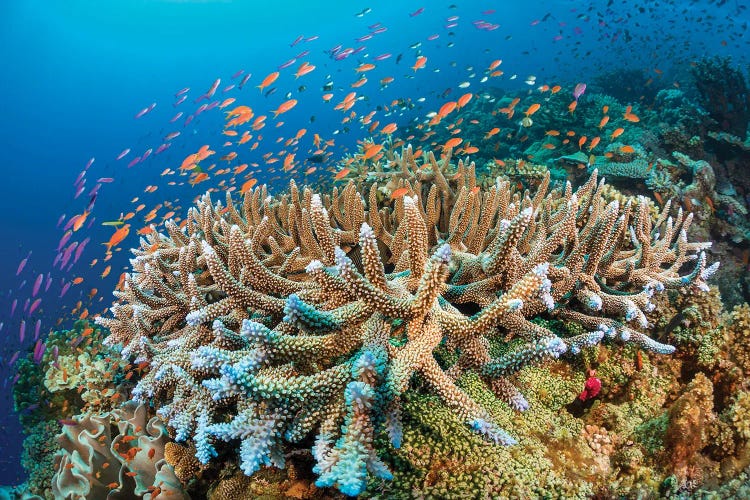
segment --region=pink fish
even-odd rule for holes
[[[367,34],[355,39],[356,42],[361,42],[369,40],[373,38],[373,34]]]
[[[383,53],[385,54],[381,54],[375,57],[374,58],[375,61],[381,61],[389,58],[393,56],[392,55],[391,53]]]
[[[95,161],[95,157],[91,157],[84,168],[84,170],[86,170],[91,167],[91,166],[94,162]]]
[[[40,274],[36,279],[33,286],[32,291],[32,297],[35,297],[38,293],[44,278],[44,274]]]
[[[305,39],[304,38],[304,42],[310,42],[318,39],[319,37],[318,35],[314,35],[309,37]]]
[[[142,117],[154,109],[156,105],[156,103],[152,103],[151,105],[145,108],[144,108],[135,115],[135,118],[138,119]]]
[[[44,290],[45,292],[46,293],[49,289],[51,285],[52,281],[51,274],[48,272]]]
[[[585,83],[578,83],[575,87],[573,91],[573,95],[576,101],[578,100],[581,95],[583,95],[587,87]]]
[[[278,69],[284,69],[291,66],[292,65],[296,62],[296,58],[293,58],[278,66]]]
[[[295,57],[295,59],[299,59],[309,55],[310,51],[309,50],[305,50],[301,52]]]
[[[178,97],[182,95],[187,93],[190,89],[189,87],[185,87],[177,92],[176,94],[175,92],[175,97]]]
[[[222,90],[222,93],[225,93],[230,91],[234,89],[235,88],[235,84],[231,84],[227,86]]]
[[[73,184],[75,186],[79,184],[83,179],[86,173],[86,171],[84,170],[80,172]]]
[[[61,298],[64,296],[71,286],[69,282],[68,282],[63,285],[59,298]]]
[[[235,79],[237,78],[244,73],[244,70],[240,69],[231,76],[231,79]]]
[[[204,95],[206,99],[210,99],[213,96],[217,89],[222,79],[218,78],[217,78],[211,86],[207,93]]]
[[[207,105],[205,109],[206,111],[213,109],[217,106],[219,105],[219,101],[213,101]]]
[[[177,121],[183,114],[182,110],[181,112],[180,110],[170,121],[170,123],[173,123]]]
[[[409,14],[410,17],[414,17],[424,12],[424,7],[421,7],[414,12]]]
[[[150,156],[152,152],[152,148],[149,148],[149,149],[145,151],[141,158],[140,162],[142,163],[143,162]]]
[[[380,26],[382,27],[380,27],[372,31],[373,34],[380,34],[388,30],[386,29],[388,28]]]
[[[66,214],[61,214],[56,225],[56,228],[59,228],[63,221],[65,220]]]
[[[28,312],[28,315],[31,316],[41,303],[42,299],[41,298],[37,298],[31,305]]]
[[[20,324],[19,333],[19,339],[21,344],[24,342],[26,325],[25,320],[21,320]]]
[[[20,354],[20,351],[16,351],[11,357],[8,363],[8,366],[12,366],[18,358]]]
[[[11,308],[10,317],[12,317],[16,309],[18,303],[18,299],[14,299],[12,303]]]
[[[290,47],[293,47],[299,43],[304,39],[304,37],[303,35],[299,35],[290,45]]]
[[[455,16],[451,16],[446,19],[446,22],[454,22],[458,20],[459,20],[459,16],[457,16],[453,15]]]
[[[114,180],[114,178],[110,177],[103,177],[98,179],[97,178],[97,183],[112,183]]]
[[[247,82],[250,79],[251,75],[249,72],[247,75],[245,75],[239,85],[239,88],[242,89],[243,87]]]
[[[17,276],[22,272],[31,254],[31,252],[29,252],[29,253],[25,258],[21,260],[17,268],[16,275]],[[58,224],[59,226],[59,221]]]
[[[163,143],[165,144],[161,144],[157,149],[154,154],[157,155],[161,153],[167,149],[171,146],[171,143]]]
[[[72,235],[74,233],[70,230],[67,230],[65,234],[63,235],[58,244],[57,251],[59,252],[62,248],[68,241]]]
[[[186,126],[191,123],[195,116],[194,113],[193,115],[189,115],[186,119],[184,123],[184,126]]]
[[[432,41],[437,39],[439,38],[439,34],[433,34],[427,37],[428,42],[429,41]]]
[[[88,237],[82,241],[78,246],[75,253],[73,263],[74,261],[74,263],[78,261],[86,246],[89,242],[90,241],[90,237]]]
[[[41,361],[47,345],[40,340],[37,340],[34,348],[33,355],[33,360],[35,364],[39,364]]]
[[[187,95],[184,95],[176,101],[173,105],[174,108],[184,102],[187,98]]]
[[[77,199],[85,190],[85,183],[78,188],[74,196],[74,199]]]
[[[167,142],[177,137],[181,134],[179,131],[174,131],[176,132],[172,132],[166,135],[163,139],[164,142]]]
[[[35,322],[34,336],[34,340],[37,340],[39,337],[40,330],[41,324],[41,319],[37,319],[36,324]]]
[[[116,158],[116,160],[120,160],[130,153],[130,148],[125,148]]]
[[[130,162],[127,166],[129,168],[130,168],[137,164],[140,160],[141,159],[139,155],[138,157],[136,157],[132,160]]]

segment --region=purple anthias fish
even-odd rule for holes
[[[39,291],[43,281],[44,276],[43,274],[39,274],[34,283],[32,291],[32,297],[35,297]]]
[[[581,95],[583,95],[586,89],[586,84],[584,83],[578,83],[575,87],[573,93],[573,95],[576,101],[578,100]]]
[[[41,303],[42,299],[41,298],[37,298],[31,305],[29,309],[28,315],[31,316]]]

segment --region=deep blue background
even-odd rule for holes
[[[292,2],[9,0],[0,3],[0,143],[3,152],[0,161],[0,323],[0,484],[17,484],[24,476],[19,466],[21,430],[13,413],[9,381],[15,374],[6,361],[18,350],[19,309],[10,319],[11,300],[17,298],[21,309],[36,276],[49,271],[62,230],[54,227],[60,214],[79,214],[87,204],[86,194],[73,201],[73,182],[90,157],[97,158],[87,175],[87,192],[98,177],[115,177],[115,183],[102,186],[93,215],[94,225],[75,234],[78,240],[90,235],[92,242],[71,272],[51,271],[55,281],[34,318],[27,318],[26,350],[36,318],[42,318],[42,335],[95,285],[107,306],[116,279],[127,264],[127,251],[114,254],[110,278],[99,280],[102,264],[88,271],[90,260],[104,256],[101,245],[113,231],[99,224],[132,210],[131,198],[139,195],[149,208],[165,199],[178,200],[183,212],[210,183],[192,189],[167,187],[159,174],[165,167],[177,168],[185,156],[205,143],[222,152],[222,114],[214,109],[183,129],[182,120],[172,125],[174,93],[182,87],[192,87],[187,101],[179,107],[187,115],[199,105],[192,103],[217,78],[223,79],[215,98],[236,97],[238,104],[248,104],[259,114],[269,114],[290,90],[300,103],[281,119],[287,124],[277,131],[270,116],[262,144],[253,155],[245,151],[239,163],[258,161],[262,153],[282,148],[272,140],[277,134],[288,138],[305,126],[308,146],[314,131],[329,139],[343,116],[331,110],[357,78],[352,68],[386,51],[394,54],[367,75],[371,82],[355,91],[368,97],[353,108],[361,115],[396,98],[427,99],[407,116],[376,117],[384,124],[426,114],[442,103],[436,95],[451,87],[453,96],[482,90],[478,80],[491,60],[503,59],[504,78],[490,82],[510,90],[527,87],[522,80],[535,74],[538,84],[587,82],[598,73],[622,67],[665,70],[664,79],[685,79],[686,62],[704,55],[734,55],[737,62],[747,66],[747,11],[737,9],[741,2],[612,2],[554,2],[428,1],[361,1]],[[275,94],[265,99],[254,87],[276,67],[306,48],[312,52],[281,73]],[[161,143],[161,137],[175,129],[182,132],[169,151],[127,170],[128,160]],[[367,46],[364,51],[343,61],[334,61],[323,52],[340,43],[345,47]],[[350,133],[335,135],[339,155],[368,134],[354,126]],[[240,68],[254,75],[243,91],[220,92]],[[334,82],[336,96],[330,105],[322,102],[320,87],[329,74]],[[58,300],[61,282],[82,275],[87,281]],[[353,40],[369,32],[367,26],[380,22],[389,30],[361,44]],[[293,73],[303,60],[318,66],[314,72],[295,82]],[[410,68],[419,52],[429,57],[425,69],[415,74]],[[481,19],[501,25],[494,31],[477,30],[470,22]],[[318,40],[289,47],[299,34],[320,36]],[[22,275],[15,277],[17,264],[29,251],[33,252]],[[137,216],[125,246],[138,244],[134,232],[142,226]],[[397,80],[384,91],[379,90],[378,79],[391,75]],[[155,111],[136,121],[133,115],[155,101]],[[133,150],[124,161],[114,162],[115,156],[127,146]],[[446,17],[459,15],[458,27],[446,29]],[[161,186],[150,196],[142,192],[147,183]],[[360,18],[353,15],[369,6],[374,10]],[[458,82],[472,81],[468,90],[457,89]],[[408,15],[423,5],[426,11],[414,18]],[[260,172],[261,181],[272,175]]]

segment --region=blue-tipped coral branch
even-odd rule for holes
[[[524,367],[578,352],[606,337],[663,354],[674,350],[642,334],[652,294],[670,288],[703,290],[715,266],[706,267],[705,244],[686,240],[691,216],[667,207],[653,221],[644,202],[635,206],[604,202],[596,174],[574,192],[570,184],[549,191],[549,176],[535,193],[521,192],[500,181],[486,191],[477,187],[473,166],[427,154],[419,165],[409,147],[393,157],[389,185],[407,190],[406,197],[381,201],[377,184],[357,187],[353,182],[324,196],[291,185],[289,193],[273,199],[262,186],[246,194],[242,205],[235,206],[228,194],[226,208],[205,195],[190,212],[185,230],[167,224],[168,235],[148,234],[137,253],[111,317],[97,320],[112,331],[107,343],[124,345],[124,354],[150,362],[151,370],[138,383],[133,397],[154,402],[178,441],[194,441],[200,462],[209,462],[223,443],[240,440],[240,468],[249,476],[264,466],[285,467],[285,455],[306,438],[314,436],[313,454],[319,486],[334,486],[349,496],[363,493],[370,478],[390,479],[388,467],[378,456],[374,444],[377,434],[387,435],[395,448],[401,444],[401,399],[417,377],[421,388],[437,395],[472,429],[494,444],[512,445],[516,439],[495,424],[490,413],[457,386],[455,380],[465,372],[475,372],[495,394],[519,411],[529,406],[513,382],[513,375]],[[587,333],[563,339],[531,319],[544,316],[579,323]],[[510,350],[499,357],[490,357],[489,340],[513,341]],[[454,351],[456,361],[448,366],[434,356],[438,347]],[[685,275],[679,271],[692,261],[693,269]]]

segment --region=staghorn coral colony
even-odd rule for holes
[[[291,184],[289,192],[275,198],[260,186],[237,204],[228,196],[224,206],[205,195],[191,211],[185,231],[167,222],[167,234],[155,233],[144,238],[110,316],[96,319],[112,332],[104,343],[123,346],[123,355],[150,367],[131,392],[136,401],[149,402],[171,430],[176,442],[192,445],[201,468],[236,448],[241,471],[249,477],[267,465],[282,469],[296,452],[310,450],[317,488],[334,487],[348,496],[363,493],[370,484],[395,477],[386,457],[404,444],[404,412],[415,413],[415,398],[434,395],[469,430],[495,445],[515,445],[514,429],[501,427],[484,404],[456,381],[470,378],[511,409],[522,412],[531,406],[514,379],[518,371],[564,356],[575,356],[603,341],[632,344],[654,354],[671,354],[675,349],[644,334],[654,295],[671,290],[709,290],[705,281],[719,264],[707,265],[704,251],[710,244],[689,242],[686,235],[693,217],[681,210],[671,217],[669,203],[653,221],[646,203],[605,202],[596,172],[576,190],[569,184],[550,190],[548,175],[536,191],[518,190],[501,180],[487,190],[478,187],[473,164],[451,162],[450,153],[438,161],[430,152],[417,159],[409,148],[392,155],[387,180],[407,193],[402,197],[378,201],[378,183],[349,184],[325,194]],[[566,322],[573,333],[559,334],[544,321]]]

